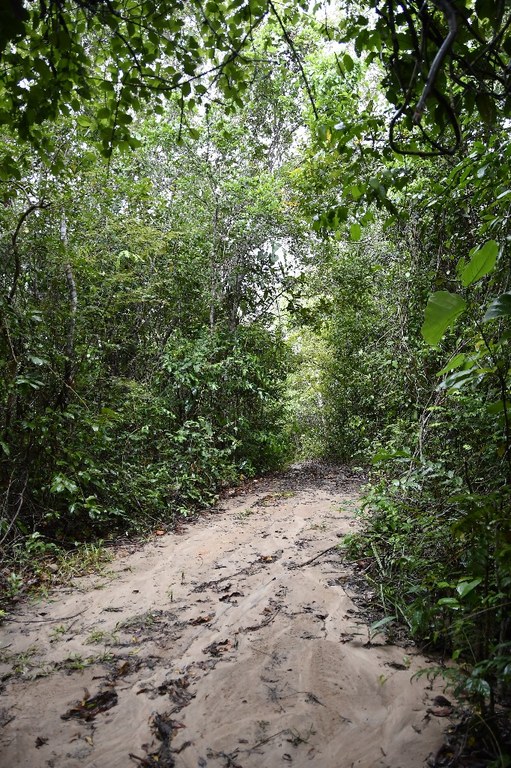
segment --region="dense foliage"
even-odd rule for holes
[[[285,289],[285,252],[295,258],[304,247],[300,226],[288,210],[282,168],[261,149],[264,133],[239,147],[250,116],[240,113],[227,124],[213,111],[196,120],[195,143],[174,143],[179,129],[179,111],[170,105],[165,123],[148,118],[138,124],[143,143],[136,155],[120,156],[106,166],[92,143],[61,131],[58,137],[68,172],[55,177],[32,152],[18,158],[26,177],[13,187],[2,213],[2,367],[1,432],[2,546],[30,559],[35,549],[52,551],[55,544],[172,523],[176,515],[210,504],[221,485],[280,465],[289,452],[281,404],[290,357],[276,317],[278,295]],[[278,105],[271,109],[271,88],[266,87],[266,120],[278,120]],[[284,155],[289,138],[284,126],[276,145]]]

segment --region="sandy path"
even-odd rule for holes
[[[277,479],[252,484],[180,535],[163,535],[137,551],[119,553],[106,576],[81,579],[42,602],[22,608],[0,631],[3,660],[0,666],[0,765],[4,768],[127,768],[132,765],[190,768],[272,768],[288,764],[326,768],[412,768],[425,765],[428,756],[439,748],[445,722],[426,713],[435,694],[424,677],[411,682],[412,674],[430,663],[413,648],[389,645],[380,637],[368,645],[367,625],[353,601],[352,573],[335,549],[300,567],[352,529],[358,486],[341,472],[330,470],[315,478],[296,471]],[[81,701],[100,693],[106,708],[87,721],[80,717],[61,718]]]

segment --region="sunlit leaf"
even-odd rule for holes
[[[462,269],[461,276],[461,280],[464,287],[468,287],[492,271],[495,266],[499,248],[498,243],[494,240],[489,240],[480,248],[474,249],[470,252],[471,258],[468,264]]]
[[[482,579],[483,578],[479,577],[471,581],[460,581],[457,586],[456,590],[462,599],[471,592],[481,583]]]
[[[466,303],[464,299],[456,294],[452,294],[446,291],[440,291],[432,294],[429,298],[425,313],[425,319],[421,330],[424,340],[432,346],[436,346],[439,342],[448,328],[452,326],[458,317],[466,308]]]
[[[438,376],[444,375],[458,368],[465,363],[466,359],[466,355],[462,353],[456,355],[438,372]]]
[[[356,242],[360,240],[362,231],[360,224],[356,223],[355,223],[350,226],[350,236],[351,240]]]

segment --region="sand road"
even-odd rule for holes
[[[78,579],[43,600],[20,607],[0,629],[0,767],[5,768],[127,768],[131,766],[175,766],[179,768],[279,768],[286,765],[333,768],[420,768],[440,747],[446,720],[427,712],[439,690],[432,689],[425,676],[413,680],[414,673],[433,664],[412,646],[391,645],[381,635],[368,644],[368,626],[361,604],[360,580],[333,545],[353,530],[359,483],[342,469],[302,466],[276,478],[251,483],[181,532],[157,536],[145,545],[121,547],[103,575]]]

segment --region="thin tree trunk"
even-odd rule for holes
[[[213,224],[212,239],[210,250],[210,307],[209,320],[210,330],[213,331],[215,326],[215,308],[217,296],[216,254],[217,236],[219,213],[218,200],[215,206],[215,211]]]
[[[64,270],[68,291],[70,314],[67,335],[64,352],[65,354],[64,377],[63,387],[59,399],[59,403],[63,408],[67,401],[69,389],[73,387],[74,362],[75,352],[75,335],[78,298],[76,285],[71,264],[67,261]],[[67,252],[68,239],[67,236],[67,223],[64,216],[61,223],[61,240],[64,247],[64,251]]]

